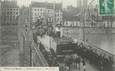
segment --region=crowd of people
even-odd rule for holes
[[[47,61],[49,66],[58,66],[57,58],[55,53],[53,49],[51,47],[50,52],[47,51],[41,43],[39,45],[40,47],[39,48],[42,53]]]
[[[65,65],[61,66],[60,67],[60,71],[65,71],[62,69],[66,69],[64,70],[67,71],[77,70],[82,71],[80,70],[86,71],[86,60],[81,58],[81,57],[76,54],[70,54],[72,55],[67,56],[69,55],[63,56],[65,57],[61,60],[63,61],[58,63],[63,63]]]
[[[97,68],[102,71],[113,71],[112,68],[113,70],[112,66],[114,62],[113,61],[113,57],[105,54],[104,51],[104,49],[102,55],[100,51],[100,53],[95,50],[97,49],[90,46],[86,46],[84,43],[80,42],[82,43],[72,43],[66,44],[59,46],[60,48],[60,50],[58,50],[58,54],[61,55],[62,53],[62,55],[67,53],[63,53],[63,50],[65,50],[69,49],[70,46],[72,50],[73,49],[73,50],[70,54],[76,53],[77,54],[83,59],[87,61],[92,65],[93,65]],[[70,66],[70,64],[67,62],[64,63],[68,63],[68,64],[65,65],[68,65],[69,64]],[[72,61],[70,60],[72,59],[68,60],[68,61]],[[64,49],[61,48],[65,47],[64,48]],[[76,48],[73,48],[74,46]],[[78,60],[77,60],[78,62],[80,61]]]
[[[106,57],[106,55],[104,54],[99,54],[96,52],[93,51],[96,50],[91,48],[93,47],[89,48],[86,48],[83,43],[79,44],[76,43],[75,47],[74,45],[75,48],[73,53],[75,53],[79,55],[83,60],[83,65],[85,65],[84,59],[87,60],[92,64],[93,64],[97,67],[103,71],[113,71],[111,70],[112,68],[113,60],[111,56]],[[53,49],[49,49],[52,51],[48,52],[47,52],[43,46],[44,45],[40,45],[40,49],[44,56],[47,60],[47,61],[50,66],[55,66],[60,64],[56,61],[59,61],[56,59],[58,59],[55,52],[54,53]],[[45,33],[46,35],[46,31],[51,37],[51,35],[55,35],[57,34],[53,33],[52,29],[53,29],[51,25],[49,29],[49,27],[47,27],[42,30],[40,30],[41,28],[40,29],[38,28],[36,29],[40,31],[38,32],[37,30],[37,33],[34,33],[33,38],[37,45],[37,40],[36,39],[37,35],[40,35]],[[78,62],[78,64],[80,60],[77,58],[75,58],[75,59],[71,57],[72,58],[65,58],[67,57],[63,58],[63,62],[66,62],[64,64],[69,67],[74,61],[75,63]],[[42,25],[42,23],[39,19],[36,23],[38,24],[36,25],[40,27],[41,24],[42,26],[43,29],[44,25]],[[70,44],[73,45],[73,43]],[[41,34],[39,33],[42,32]]]
[[[86,48],[86,45],[85,47],[83,43],[81,43],[81,44],[76,46],[75,50],[75,54],[76,53],[82,57],[83,58],[89,61],[91,65],[92,64],[93,64],[98,68],[102,70],[100,71],[112,71],[113,60],[111,56],[106,57],[106,55],[104,54],[100,54],[95,51],[94,53],[94,51],[95,49],[90,48]],[[90,46],[89,45],[89,47],[90,47]]]
[[[78,54],[78,56],[81,56],[79,57],[83,59],[79,60],[79,58],[74,59],[74,58],[71,57],[70,59],[65,57],[64,57],[62,61],[64,62],[61,62],[65,65],[64,66],[70,67],[70,65],[75,63],[75,67],[77,65],[78,66],[80,62],[82,63],[84,67],[83,67],[85,71],[85,60],[87,60],[91,63],[89,64],[93,64],[94,65],[102,71],[112,71],[112,69],[113,61],[111,56],[106,57],[106,55],[104,54],[99,54],[96,52],[93,51],[96,49],[91,49],[93,48],[89,46],[89,48],[86,47],[86,45],[85,47],[83,43],[80,44],[76,43],[75,46],[72,47],[75,47],[74,52],[72,52]],[[56,53],[52,50],[54,49],[50,49],[50,52],[47,52],[42,44],[41,46],[40,44],[40,49],[42,53],[47,61],[50,67],[51,66],[59,66],[60,64],[57,59],[58,59]],[[35,38],[33,38],[37,45],[36,35],[36,33],[33,37]],[[49,35],[52,35],[52,33],[49,33]],[[73,45],[73,43],[70,44]],[[48,32],[50,32],[49,30]],[[70,69],[69,67],[68,69]]]
[[[82,62],[82,67],[84,70],[85,71],[86,61],[88,61],[88,62],[96,67],[102,71],[112,71],[112,67],[113,63],[112,57],[108,56],[107,58],[106,55],[96,53],[95,51],[94,53],[94,49],[90,48],[86,48],[83,43],[79,44],[76,43],[76,44],[71,43],[72,46],[75,47],[74,52],[68,56],[66,56],[66,55],[61,58],[58,58],[56,53],[55,53],[53,49],[50,49],[50,52],[47,52],[42,44],[40,44],[40,49],[42,53],[47,61],[50,67],[51,66],[59,66],[61,70],[59,71],[63,71],[67,70],[65,71],[70,71],[69,69],[71,68],[71,64],[72,65],[78,69],[80,69],[80,65]],[[78,56],[76,56],[72,54],[76,54]]]
[[[41,43],[39,48],[47,61],[50,67],[51,66],[59,66],[60,71],[71,71],[71,69],[76,68],[74,69],[79,69],[80,71],[81,67],[84,71],[86,70],[85,65],[86,67],[86,60],[81,58],[81,57],[76,54],[72,54],[68,56],[68,55],[65,56],[61,58],[58,58],[56,54],[53,49],[50,49],[50,52],[46,51],[43,45]],[[60,59],[61,59],[61,60],[60,61]]]

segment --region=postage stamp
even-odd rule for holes
[[[99,0],[99,12],[100,16],[110,16],[114,15],[114,0]]]

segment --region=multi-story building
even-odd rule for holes
[[[63,12],[62,11],[58,9],[55,14],[56,14],[55,18],[56,20],[56,24],[62,24],[63,20]]]
[[[88,0],[77,0],[77,7],[83,7],[84,6],[85,8],[86,4],[87,6]]]
[[[2,38],[2,42],[7,43],[13,42],[17,41],[18,37],[17,38],[18,32],[17,34],[18,28],[19,17],[21,12],[22,11],[20,11],[18,6],[17,5],[16,0],[11,0],[13,1],[7,0],[7,1],[5,0],[3,1],[2,2],[2,6],[1,4],[2,10],[1,23],[2,29],[1,31],[2,35],[1,33]],[[38,18],[39,19],[43,18],[42,19],[46,22],[44,23],[50,23],[48,24],[52,23],[53,25],[53,23],[58,24],[62,23],[63,14],[62,11],[62,5],[61,3],[57,4],[59,3],[52,4],[54,3],[41,2],[43,3],[39,2],[32,2],[31,9],[32,22],[36,22]]]
[[[7,24],[12,25],[16,25],[17,23],[18,18],[19,14],[19,9],[15,1],[6,1],[2,2],[2,23],[3,21],[2,25],[6,25],[4,24],[9,25]]]
[[[44,2],[40,3],[41,2],[32,2],[32,22],[36,22],[38,18],[39,20],[41,18],[47,21],[45,22],[47,23],[51,23],[60,24],[62,21],[63,16],[62,18],[63,15],[61,14],[63,14],[62,11],[62,4],[60,3],[58,4],[57,2],[56,4]]]
[[[34,2],[36,3],[32,3],[32,22],[36,22],[38,20],[36,19],[44,18],[45,14],[44,16],[44,12],[46,12],[45,8],[45,4],[43,3],[38,3]]]
[[[17,26],[18,28],[18,23],[19,9],[16,3],[16,1],[2,1],[2,6],[1,4],[2,8],[2,13],[1,22],[2,30],[1,31],[2,35],[1,33],[2,38],[2,42],[5,43],[7,43],[12,44],[10,43],[16,44],[14,42],[18,43],[17,42],[17,38],[18,40],[17,33],[18,35],[17,30],[18,30]]]

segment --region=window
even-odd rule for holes
[[[9,13],[12,14],[12,12]]]
[[[9,12],[6,13],[9,14]]]
[[[36,9],[33,10],[36,11]]]
[[[12,10],[11,8],[10,10]]]
[[[19,11],[18,10],[17,7],[15,10]]]
[[[18,15],[18,12],[15,13]]]
[[[42,9],[39,10],[42,11]]]

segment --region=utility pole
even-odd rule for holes
[[[82,35],[82,40],[85,41],[86,40],[85,35],[85,29],[86,25],[85,27],[87,16],[86,14],[88,10],[87,9],[89,8],[89,4],[90,5],[96,0],[92,0],[88,5],[88,0],[82,0],[80,2],[82,1],[83,5],[81,4],[80,4],[82,9],[81,8],[82,16],[81,14],[82,17],[80,18],[84,19],[80,21],[83,23],[81,27],[83,28],[81,28],[82,30],[82,31],[81,35],[82,33],[81,37]],[[84,1],[84,2],[83,3],[83,1]]]
[[[56,25],[55,18],[55,11],[56,13],[55,8],[55,0],[54,0],[53,7],[54,12],[53,13],[53,24],[52,25],[54,29]],[[50,36],[49,38],[49,43],[50,41],[49,45],[50,43],[50,49],[51,47],[52,41]]]
[[[83,22],[82,28],[83,32],[83,40],[85,43],[86,38],[85,40],[85,29],[86,31],[85,27],[86,21],[87,15],[86,17],[87,7],[87,0],[85,0],[85,1],[83,4],[83,11],[82,9],[83,13],[83,19],[84,17]],[[83,1],[84,1],[84,0],[83,0]]]
[[[53,15],[53,27],[55,28],[56,23],[55,18],[56,20],[55,14],[56,10],[55,12],[55,0],[54,0],[53,7],[54,12]]]

